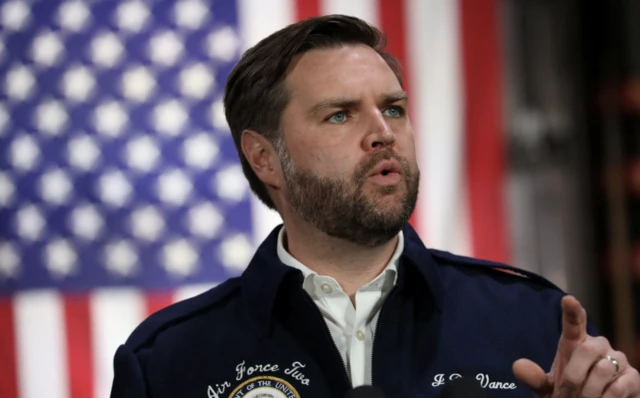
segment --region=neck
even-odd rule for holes
[[[306,224],[285,223],[285,247],[291,255],[306,266],[319,274],[333,277],[341,286],[344,291],[353,299],[357,290],[373,279],[385,269],[393,254],[398,242],[397,236],[382,245],[374,247],[366,247],[341,239],[330,236]]]

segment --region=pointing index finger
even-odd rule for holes
[[[561,302],[563,312],[562,319],[562,335],[564,339],[579,343],[586,339],[587,335],[587,318],[585,310],[577,299],[572,296],[564,296]]]

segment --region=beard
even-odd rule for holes
[[[293,164],[286,148],[281,147],[279,152],[289,196],[289,203],[293,212],[319,230],[330,236],[346,240],[362,246],[375,247],[387,242],[397,235],[408,221],[416,206],[419,188],[419,170],[412,171],[407,160],[397,155],[391,149],[378,152],[364,161],[359,165],[351,178],[324,177],[299,169]],[[365,185],[371,169],[383,160],[395,159],[402,166],[402,183],[387,187],[375,186],[367,194]],[[401,199],[392,200],[383,197],[403,192]]]

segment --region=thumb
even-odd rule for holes
[[[553,383],[551,377],[545,373],[545,371],[538,365],[532,361],[527,359],[520,359],[514,362],[512,369],[516,378],[533,391],[537,393],[545,393],[551,391],[553,387]]]

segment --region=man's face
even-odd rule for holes
[[[346,46],[334,49],[314,50],[304,54],[293,67],[285,83],[291,99],[281,118],[281,127],[284,143],[279,149],[286,185],[285,197],[293,213],[329,235],[348,240],[361,245],[376,246],[394,237],[408,220],[415,207],[418,193],[419,175],[415,154],[413,131],[407,115],[406,96],[392,70],[374,50],[365,46]]]

